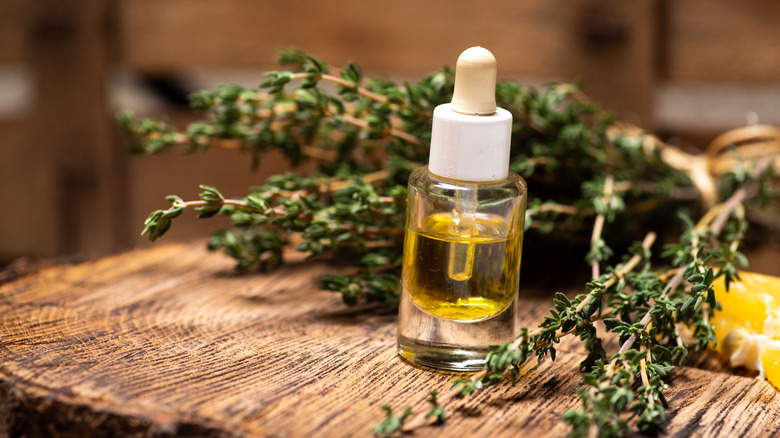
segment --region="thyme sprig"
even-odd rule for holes
[[[580,364],[585,386],[578,391],[582,404],[581,408],[564,412],[562,419],[572,425],[572,436],[624,436],[630,432],[629,418],[633,418],[638,429],[644,431],[653,429],[666,419],[664,411],[668,404],[663,394],[674,366],[684,364],[690,348],[679,333],[682,327],[692,329],[692,345],[698,352],[715,343],[714,328],[708,321],[717,306],[712,285],[714,278],[724,275],[727,284],[737,277],[735,265],[746,261],[738,250],[746,224],[740,203],[757,184],[755,179],[722,203],[711,208],[696,225],[685,232],[679,244],[668,246],[665,255],[674,257],[671,265],[656,271],[650,269],[650,249],[657,236],[649,233],[640,246],[634,246],[632,259],[596,280],[599,270],[593,270],[594,280],[586,285],[588,292],[571,299],[558,292],[553,300],[554,308],[533,333],[522,327],[516,341],[493,347],[484,369],[465,379],[456,379],[452,388],[443,396],[428,402],[446,419],[444,404],[454,398],[462,398],[485,387],[497,384],[509,376],[513,385],[519,378],[522,365],[535,353],[540,363],[546,355],[555,361],[555,343],[565,336],[575,334],[581,341],[588,356]],[[403,420],[393,416],[391,407],[386,407],[387,418],[374,430],[377,436],[387,436],[401,429],[410,430],[427,424],[422,409],[406,408]],[[620,349],[608,358],[594,324],[600,319],[608,332],[618,335]],[[766,170],[768,161],[764,160],[756,169],[758,176]],[[598,241],[600,224],[597,220],[593,234]],[[612,187],[605,183],[604,193],[607,200]],[[642,260],[645,265],[634,271]],[[738,232],[722,232],[729,228]]]
[[[456,379],[450,391],[428,403],[445,417],[444,404],[455,398],[462,398],[483,388],[497,384],[509,375],[513,384],[519,379],[522,366],[534,353],[540,363],[546,356],[555,361],[555,345],[565,336],[574,335],[580,339],[588,356],[580,364],[585,386],[578,391],[582,402],[582,408],[565,412],[561,418],[572,426],[572,436],[622,436],[630,433],[629,420],[624,416],[631,413],[639,430],[648,431],[665,420],[664,409],[668,407],[663,391],[668,388],[668,378],[675,365],[683,364],[688,354],[688,346],[680,335],[679,325],[693,328],[693,345],[698,351],[715,342],[713,328],[708,319],[716,305],[712,284],[717,275],[734,275],[730,270],[734,262],[742,257],[736,250],[742,235],[730,233],[721,243],[721,248],[713,249],[695,237],[705,231],[716,237],[727,222],[715,222],[714,217],[727,218],[738,206],[733,200],[740,198],[741,193],[737,193],[727,201],[713,208],[720,215],[708,214],[692,229],[686,232],[681,245],[672,248],[686,252],[690,256],[676,260],[684,265],[680,268],[669,267],[663,271],[650,271],[650,249],[657,236],[648,234],[627,262],[586,285],[587,293],[571,299],[558,292],[553,300],[553,309],[533,333],[522,327],[516,341],[494,347],[488,357],[485,369],[465,379]],[[427,417],[422,415],[422,409],[406,408],[403,419],[394,416],[388,406],[388,416],[375,430],[376,435],[385,436],[401,429],[409,430],[425,425]],[[620,349],[608,358],[594,322],[602,321],[608,332],[616,334],[620,341]],[[728,263],[716,273],[714,268],[704,266],[715,258]],[[745,220],[737,215],[726,220],[740,222]],[[689,288],[681,287],[687,277]],[[666,281],[667,272],[676,272]]]
[[[531,332],[523,327],[514,342],[502,344],[493,348],[488,357],[485,369],[468,378],[455,380],[452,388],[435,400],[438,408],[455,398],[462,398],[485,387],[497,384],[509,375],[513,384],[520,378],[521,367],[534,353],[540,363],[548,354],[553,361],[556,356],[555,346],[563,337],[573,334],[583,340],[590,354],[581,364],[581,368],[586,368],[598,358],[602,358],[605,354],[600,340],[597,336],[593,322],[610,315],[611,311],[602,311],[601,306],[605,292],[612,289],[621,282],[621,278],[638,267],[649,254],[649,249],[655,241],[656,236],[653,232],[645,237],[640,247],[642,251],[637,251],[624,263],[617,267],[601,281],[592,281],[585,286],[588,292],[570,299],[563,293],[558,292],[553,300],[554,307],[538,328]],[[393,418],[387,417],[376,429],[377,434],[384,436],[403,427],[410,430],[423,425],[426,419],[419,407],[411,413],[412,419],[406,424],[398,423],[399,417]],[[398,424],[397,428],[391,430],[390,424]],[[393,413],[389,407],[386,412]],[[407,414],[404,420],[411,415]]]
[[[751,212],[758,206],[771,215],[777,195],[771,190],[780,164],[780,131],[762,128],[759,135],[730,134],[720,137],[706,155],[687,154],[637,127],[617,121],[581,92],[578,84],[554,84],[539,89],[501,80],[496,89],[498,103],[515,117],[510,168],[529,181],[526,251],[557,245],[580,249],[591,267],[592,279],[577,297],[556,293],[550,315],[534,330],[523,329],[515,341],[495,347],[484,370],[456,383],[448,392],[431,391],[424,406],[395,412],[387,406],[387,419],[375,430],[379,435],[447,419],[446,407],[451,401],[509,378],[516,382],[529,356],[555,359],[559,340],[572,334],[580,339],[587,353],[580,366],[583,372],[582,407],[564,414],[576,434],[625,434],[633,424],[644,431],[663,420],[664,391],[674,366],[684,362],[690,344],[699,350],[714,341],[709,317],[716,304],[710,288],[714,278],[724,275],[727,284],[737,277],[737,266],[745,260],[738,250]],[[323,288],[340,292],[348,305],[363,301],[398,302],[406,189],[409,173],[427,161],[432,109],[451,99],[454,74],[447,66],[417,81],[399,85],[385,79],[368,77],[353,62],[338,70],[298,50],[281,51],[279,60],[290,71],[272,71],[256,89],[233,85],[191,95],[191,107],[206,117],[179,130],[167,121],[141,118],[122,111],[118,119],[132,154],[156,154],[181,144],[188,153],[223,147],[248,154],[255,169],[265,152],[276,149],[294,165],[305,163],[310,171],[276,175],[241,198],[226,198],[215,187],[201,186],[200,199],[187,201],[175,196],[167,197],[170,207],[150,213],[142,230],[152,241],[162,236],[186,209],[196,210],[201,218],[225,216],[233,228],[215,232],[207,245],[236,259],[238,269],[270,269],[284,262],[284,249],[291,245],[312,256],[336,256],[354,263],[351,274],[323,276]],[[678,240],[662,253],[668,262],[653,266],[650,249],[655,240]],[[598,332],[604,331],[617,337],[619,349],[610,356]],[[630,247],[622,263],[616,262],[613,248],[621,250],[642,235],[646,238]],[[690,219],[702,205],[710,209],[695,225]],[[763,214],[760,221],[771,224],[776,220]],[[692,333],[687,340],[682,325]]]
[[[295,72],[272,71],[257,90],[228,84],[215,91],[200,91],[191,97],[192,108],[209,114],[206,120],[193,123],[181,132],[163,120],[139,119],[128,112],[119,113],[119,123],[128,139],[128,151],[139,154],[159,153],[177,144],[185,145],[188,152],[202,151],[212,147],[229,148],[249,154],[255,167],[266,150],[277,149],[293,163],[313,162],[316,178],[339,181],[352,185],[362,180],[364,188],[375,187],[379,197],[393,197],[401,207],[409,172],[427,160],[432,108],[450,99],[453,83],[453,70],[445,68],[416,82],[398,86],[385,80],[366,78],[355,64],[349,64],[335,76],[323,62],[297,51],[284,51],[279,59],[302,70]],[[559,84],[540,91],[510,82],[499,82],[497,90],[498,101],[515,115],[512,168],[524,175],[535,188],[526,223],[531,230],[551,234],[564,243],[577,238],[598,205],[590,200],[603,184],[602,169],[613,169],[621,181],[646,181],[622,193],[631,205],[643,205],[640,200],[669,205],[663,186],[690,187],[689,181],[660,162],[648,167],[638,142],[624,135],[613,142],[606,139],[610,118],[591,101],[583,100],[576,84]],[[232,217],[234,229],[215,232],[209,244],[210,249],[221,249],[236,260],[239,269],[272,267],[281,263],[282,247],[292,241],[289,232],[302,235],[303,242],[296,247],[312,253],[353,254],[359,271],[355,279],[327,277],[324,286],[341,291],[348,302],[381,297],[380,301],[394,302],[400,291],[388,281],[377,281],[375,260],[364,260],[363,250],[385,248],[382,259],[400,266],[401,239],[370,239],[370,243],[355,242],[346,232],[335,236],[336,226],[325,227],[318,220],[326,210],[363,211],[361,194],[341,193],[342,186],[335,182],[328,197],[310,183],[310,177],[289,173],[282,177],[285,185],[304,186],[305,195],[284,201],[283,207],[300,213],[295,223],[279,226],[282,220],[269,221],[264,212],[238,205],[201,212],[203,218],[218,214]],[[375,225],[370,215],[349,226],[382,226],[389,233],[402,234],[404,208],[380,208],[384,211]],[[182,209],[174,206],[173,211],[160,210],[150,214],[144,229],[152,241],[164,235]],[[261,196],[268,189],[280,193],[274,184],[252,190],[245,199]],[[336,90],[323,86],[325,82],[337,85]],[[328,222],[349,220],[342,215]],[[608,256],[606,244],[601,259]],[[197,205],[188,200],[183,206]],[[560,181],[572,181],[562,187]]]

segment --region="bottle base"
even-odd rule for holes
[[[412,364],[441,370],[466,372],[483,369],[486,363],[487,357],[491,350],[490,346],[514,340],[517,323],[516,296],[505,309],[489,318],[470,322],[456,321],[431,315],[415,305],[406,291],[403,291],[400,304],[397,343],[399,356]]]
[[[487,356],[490,352],[490,348],[476,349],[472,347],[464,348],[460,346],[420,341],[403,336],[398,336],[398,352],[403,359],[415,365],[441,370],[452,371],[477,371],[484,368]]]

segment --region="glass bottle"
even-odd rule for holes
[[[402,279],[403,288],[399,312],[398,347],[400,356],[416,364],[446,370],[472,370],[482,368],[491,345],[512,341],[519,328],[517,300],[527,193],[526,183],[521,177],[508,171],[512,116],[508,112],[495,106],[495,58],[484,48],[470,48],[457,61],[454,102],[435,108],[429,165],[412,172],[409,183]]]

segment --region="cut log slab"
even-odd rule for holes
[[[345,308],[337,294],[318,290],[319,275],[337,269],[324,262],[297,262],[268,274],[234,274],[230,259],[206,252],[201,243],[164,245],[74,265],[50,267],[0,286],[0,435],[115,436],[368,436],[384,415],[380,407],[386,403],[398,408],[422,402],[431,388],[445,389],[455,375],[416,368],[400,360],[395,351],[395,314],[388,310]],[[500,385],[450,406],[458,412],[444,426],[419,429],[417,436],[565,436],[569,430],[559,419],[560,413],[579,404],[575,391],[581,380],[576,366],[583,356],[575,341],[563,341],[557,362],[529,363],[516,386]],[[664,436],[769,436],[780,432],[780,398],[768,382],[711,369],[679,368],[667,394],[670,405]],[[529,325],[539,321],[549,305],[549,297],[524,294],[522,307]],[[698,366],[717,368],[717,360],[700,360]]]

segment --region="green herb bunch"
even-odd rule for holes
[[[350,63],[336,75],[321,61],[297,51],[283,51],[278,61],[295,67],[295,71],[275,71],[255,90],[229,84],[215,91],[201,91],[190,96],[193,110],[206,112],[208,119],[191,124],[182,133],[166,121],[136,118],[128,112],[119,113],[119,123],[128,140],[128,150],[135,154],[155,154],[181,144],[188,153],[213,148],[231,148],[249,155],[255,168],[265,151],[278,150],[294,164],[308,163],[314,171],[275,176],[240,199],[225,199],[216,188],[204,187],[200,200],[187,201],[170,196],[171,208],[151,213],[143,231],[154,241],[168,230],[174,218],[190,207],[200,212],[199,217],[229,216],[234,229],[216,232],[208,245],[236,259],[239,269],[271,268],[282,262],[283,248],[295,240],[298,249],[313,254],[351,255],[361,272],[348,277],[326,277],[325,287],[342,292],[349,303],[361,300],[393,302],[399,298],[398,283],[384,280],[397,277],[402,245],[406,182],[411,171],[427,163],[432,109],[451,98],[455,74],[447,67],[416,82],[400,86],[383,79],[365,77],[356,65]],[[611,117],[581,95],[578,85],[558,84],[539,90],[506,81],[497,84],[497,102],[514,114],[514,125],[511,169],[525,177],[532,189],[526,225],[555,241],[587,244],[588,223],[596,214],[594,205],[608,172],[616,178],[614,202],[628,207],[614,210],[608,219],[623,223],[614,228],[614,241],[625,241],[643,225],[634,220],[639,212],[644,222],[669,221],[665,213],[692,208],[690,178],[664,163],[655,144],[648,147],[644,133],[618,133],[610,139],[607,130],[615,126]],[[595,255],[602,259],[611,253],[604,243]]]
[[[540,90],[505,80],[497,84],[497,102],[514,116],[511,168],[529,182],[526,245],[581,247],[592,269],[592,279],[582,295],[572,298],[557,294],[549,317],[535,330],[523,329],[516,341],[496,347],[485,369],[446,392],[431,391],[424,410],[408,408],[398,415],[387,406],[387,419],[374,431],[381,435],[425,424],[427,415],[442,423],[446,418],[445,403],[510,377],[515,380],[530,355],[555,359],[555,345],[567,334],[579,338],[588,354],[581,366],[586,386],[581,390],[582,408],[563,415],[579,436],[595,430],[606,436],[628,433],[630,417],[643,431],[663,420],[663,391],[673,366],[685,360],[689,342],[699,349],[714,341],[708,319],[716,305],[711,288],[714,277],[736,278],[740,244],[746,228],[745,211],[774,200],[772,163],[732,147],[727,158],[740,165],[716,166],[726,161],[722,154],[707,159],[685,153],[632,126],[618,122],[581,93],[577,84],[553,84]],[[255,168],[266,151],[277,150],[294,165],[307,165],[308,171],[274,176],[242,198],[226,198],[215,187],[201,186],[200,199],[188,201],[170,195],[170,208],[151,212],[142,231],[155,241],[188,207],[198,211],[199,217],[228,216],[234,228],[213,233],[208,245],[236,259],[238,269],[271,268],[283,263],[284,250],[290,245],[313,256],[328,255],[352,261],[356,269],[349,276],[324,275],[323,288],[340,292],[349,305],[362,301],[388,303],[398,302],[407,180],[411,171],[427,163],[432,108],[451,99],[454,77],[452,69],[444,68],[414,83],[396,84],[384,79],[366,77],[354,62],[335,72],[322,61],[296,50],[281,51],[278,61],[292,70],[270,72],[256,90],[233,85],[191,95],[191,106],[208,117],[180,131],[167,122],[120,113],[119,120],[131,153],[151,155],[181,144],[188,152],[227,147],[248,154]],[[682,236],[678,244],[667,247],[662,264],[652,264],[651,245],[661,231]],[[621,347],[612,355],[606,353],[597,324],[616,336]],[[657,230],[629,248],[627,257],[616,263],[614,253],[650,229]],[[697,224],[678,219],[694,215],[703,207],[711,207]],[[680,334],[682,324],[692,329],[692,340],[686,342]]]
[[[375,428],[375,435],[386,436],[400,430],[419,427],[432,417],[437,424],[447,420],[445,404],[453,399],[459,399],[509,378],[513,384],[520,378],[522,366],[535,354],[539,363],[547,357],[555,361],[557,344],[569,334],[579,338],[587,354],[580,364],[584,385],[578,392],[582,402],[581,408],[565,412],[561,418],[572,426],[572,436],[585,437],[599,436],[616,437],[630,434],[632,421],[640,431],[648,432],[658,427],[665,419],[664,409],[668,406],[663,394],[671,371],[686,361],[690,348],[700,351],[715,343],[714,329],[709,320],[718,305],[712,286],[714,279],[723,275],[726,285],[738,279],[737,265],[746,265],[746,258],[738,251],[748,224],[745,218],[743,202],[765,182],[768,160],[758,163],[753,177],[727,200],[713,207],[695,224],[686,216],[679,216],[686,228],[678,243],[666,245],[663,264],[652,264],[651,248],[657,237],[652,231],[632,246],[621,262],[606,268],[603,275],[597,257],[592,257],[593,279],[585,287],[586,292],[571,299],[561,293],[555,294],[551,311],[533,332],[523,327],[515,341],[492,347],[485,369],[466,379],[456,379],[452,388],[441,395],[437,389],[416,409],[408,407],[400,414],[394,414],[391,407],[385,406],[387,418]],[[606,351],[598,325],[602,326],[601,331],[616,336],[619,348],[610,355]],[[608,207],[596,218],[590,254],[599,253],[599,217],[609,215]],[[603,201],[614,206],[619,204],[610,203],[608,186]]]

